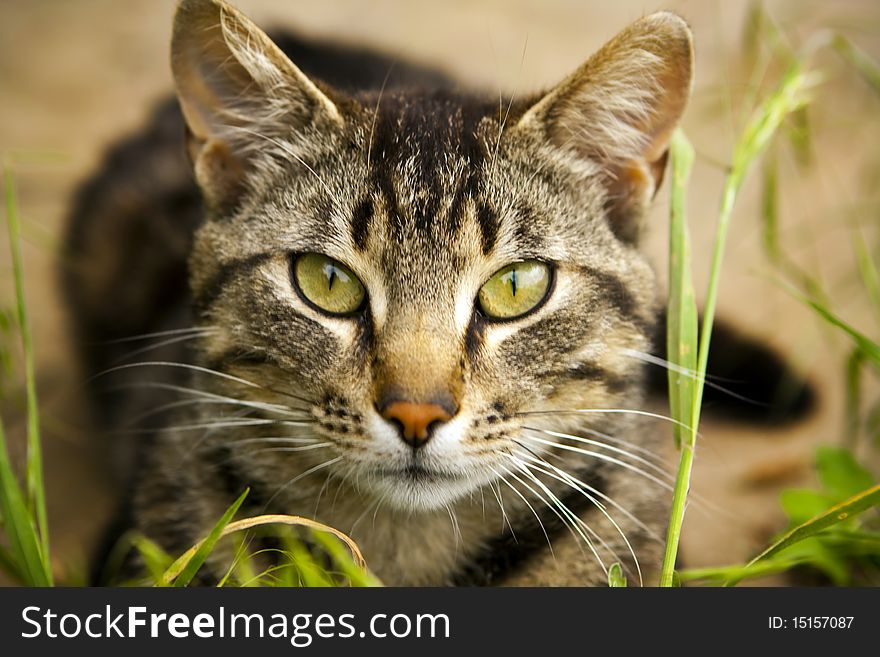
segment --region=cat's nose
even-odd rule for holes
[[[456,409],[448,409],[443,405],[432,403],[418,403],[406,401],[394,401],[385,405],[380,414],[387,420],[398,425],[402,439],[416,450],[427,443],[431,436],[433,425],[448,421],[453,417]]]

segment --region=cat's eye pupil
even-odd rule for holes
[[[331,315],[351,315],[363,309],[366,296],[366,291],[360,280],[344,265],[338,261],[319,253],[306,253],[295,258],[292,269],[295,287],[302,297],[311,305]]]
[[[335,265],[331,263],[324,264],[324,272],[328,282],[328,290],[332,290],[334,282],[339,275],[338,271]]]
[[[513,263],[497,271],[481,288],[477,300],[477,304],[481,312],[487,317],[501,320],[512,319],[525,315],[538,307],[548,294],[551,278],[551,270],[548,265],[537,260],[527,260]]]

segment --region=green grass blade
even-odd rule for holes
[[[285,562],[279,565],[278,569],[273,573],[276,577],[275,584],[279,587],[297,587],[302,585],[299,571],[295,562],[291,554],[287,551],[283,552]]]
[[[349,536],[329,526],[310,519],[299,516],[271,514],[241,519],[227,524],[220,533],[220,537],[242,531],[247,531],[257,527],[277,525],[285,525],[308,528],[332,534],[346,545],[355,564],[366,570],[367,566],[359,547]],[[175,579],[202,544],[201,543],[192,547],[171,566],[165,574],[162,581],[158,585],[167,585]],[[268,573],[267,571],[257,576],[259,578]]]
[[[246,489],[233,504],[229,507],[204,540],[200,543],[194,551],[189,551],[173,563],[166,571],[159,582],[159,586],[168,586],[173,578],[174,587],[184,587],[188,585],[205,562],[213,550],[225,527],[230,523],[247,496],[250,489]],[[172,574],[182,567],[176,578]]]
[[[12,310],[0,307],[0,400],[3,400],[6,381],[11,375],[13,371],[13,363],[12,354],[9,343],[11,335],[15,329],[15,323],[14,314]]]
[[[694,158],[693,148],[681,132],[677,131],[673,137],[670,147],[672,174],[670,228],[669,284],[667,322],[667,358],[679,368],[669,368],[668,377],[671,415],[676,422],[673,430],[677,445],[682,452],[671,518],[680,519],[669,523],[660,586],[671,586],[685,505],[696,433],[694,428],[688,429],[697,381],[692,373],[696,371],[698,320],[691,275],[689,246],[685,210],[685,199],[688,179]]]
[[[159,582],[174,560],[163,548],[153,541],[142,535],[132,537],[131,542],[134,548],[138,550],[150,575],[154,581]]]
[[[49,538],[44,489],[42,459],[39,425],[39,414],[37,401],[32,339],[28,318],[24,290],[24,277],[20,247],[20,225],[12,171],[6,166],[4,173],[7,222],[14,279],[19,330],[23,347],[27,400],[27,457],[26,476],[29,508],[35,517],[41,545],[41,556],[44,562],[44,568],[51,584],[51,571],[49,563]]]
[[[880,368],[880,345],[852,327],[829,309],[823,304],[808,298],[793,290],[789,287],[791,293],[813,309],[819,316],[832,325],[840,329],[849,336],[861,351],[872,363],[875,367]]]
[[[796,162],[803,169],[807,169],[813,161],[812,129],[811,128],[808,107],[804,106],[792,113],[785,132]]]
[[[880,533],[871,533],[860,531],[852,531],[841,529],[833,533],[823,534],[819,534],[832,543],[847,544],[854,546],[864,545],[871,555],[875,556],[880,556]]]
[[[763,243],[765,252],[769,260],[778,265],[781,260],[781,251],[779,235],[778,190],[778,169],[776,157],[768,157],[763,168],[763,182],[761,202],[763,225]]]
[[[766,147],[786,116],[804,106],[806,102],[806,90],[812,81],[797,62],[792,65],[777,87],[756,110],[737,142],[734,151],[732,166],[725,181],[722,197],[704,312],[704,319],[700,334],[697,370],[701,375],[705,374],[716,308],[721,269],[730,221],[739,190],[750,168]],[[693,411],[696,420],[692,425],[696,429],[703,389],[702,380],[696,386],[696,404]]]
[[[769,559],[753,565],[738,564],[726,566],[691,569],[686,569],[679,572],[682,582],[692,582],[701,581],[710,582],[716,585],[732,581],[738,582],[747,579],[765,576],[787,571],[801,563],[802,559]]]
[[[25,584],[13,555],[4,546],[0,546],[0,571],[6,574],[7,576],[25,586]]]
[[[3,528],[9,543],[9,553],[17,568],[17,578],[29,586],[51,586],[52,580],[48,565],[42,554],[40,539],[20,486],[11,466],[2,420],[0,423],[0,509],[4,521]]]
[[[608,585],[613,588],[622,587],[627,587],[627,580],[619,563],[615,563],[608,569]]]
[[[814,83],[815,77],[808,74],[803,68],[802,63],[796,61],[789,68],[779,84],[757,108],[738,139],[734,149],[732,165],[726,182],[718,224],[724,224],[724,216],[730,212],[740,187],[754,162],[767,147],[786,117],[804,108],[808,102],[807,91]]]
[[[880,274],[871,256],[868,246],[860,229],[856,226],[852,231],[854,240],[858,267],[861,278],[870,302],[873,309],[878,318],[880,318]]]
[[[816,451],[816,470],[823,490],[831,499],[832,503],[846,499],[874,485],[875,479],[869,470],[862,466],[856,459],[852,451],[841,447],[830,445],[820,445]]]
[[[876,448],[880,448],[880,400],[879,398],[869,410],[864,424],[866,433],[873,439],[873,444]]]
[[[295,588],[300,587],[302,583],[295,565],[287,552],[282,552],[285,556],[286,561],[277,565],[269,567],[250,579],[241,581],[237,586],[241,588]]]
[[[845,424],[845,439],[850,449],[857,445],[860,425],[860,413],[862,396],[861,387],[862,372],[865,356],[861,349],[855,347],[847,358],[846,365]]]
[[[806,105],[806,91],[812,80],[797,61],[789,67],[779,84],[755,110],[735,145],[731,169],[725,180],[719,213],[702,326],[700,331],[693,399],[688,420],[684,424],[689,427],[687,440],[683,440],[674,490],[660,579],[660,586],[673,586],[675,566],[692,470],[697,429],[699,425],[705,373],[707,369],[709,349],[717,302],[721,269],[731,217],[738,193],[750,168],[767,147],[786,116]],[[677,154],[674,141],[670,150],[674,162]],[[676,248],[672,243],[670,249]]]
[[[235,536],[236,546],[235,557],[221,580],[217,585],[218,588],[223,588],[231,581],[238,582],[238,586],[244,586],[243,582],[248,582],[256,578],[256,574],[252,562],[252,556],[249,550],[250,538],[245,534]]]
[[[382,586],[381,582],[368,570],[357,565],[354,561],[351,554],[343,543],[336,537],[326,532],[314,531],[313,535],[315,540],[328,552],[335,564],[348,579],[352,587],[378,587]]]
[[[286,543],[286,549],[292,561],[295,566],[300,579],[301,585],[307,587],[333,587],[334,583],[331,577],[325,570],[321,564],[319,564],[298,538],[294,536],[290,538]]]
[[[694,158],[694,150],[681,131],[675,131],[670,149],[672,165],[668,307],[667,316],[667,359],[679,368],[668,370],[670,409],[673,418],[686,425],[689,419],[694,390],[695,378],[692,373],[696,369],[698,318],[691,273],[690,246],[686,220],[686,190]],[[674,424],[673,429],[676,446],[680,447],[683,428],[681,424]]]
[[[880,483],[857,494],[840,503],[833,506],[824,512],[791,529],[748,563],[747,568],[772,557],[786,548],[815,535],[830,527],[847,520],[867,510],[880,505]],[[734,584],[739,580],[732,578],[727,584]]]
[[[121,574],[134,544],[137,534],[133,531],[126,532],[115,541],[102,565],[97,578],[99,582],[122,582]]]
[[[838,34],[833,41],[833,46],[849,64],[851,64],[876,93],[880,94],[880,66],[866,53],[852,44],[849,40]]]

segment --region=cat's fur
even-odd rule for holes
[[[630,413],[578,413],[579,409],[639,409],[645,391],[644,363],[632,354],[649,351],[657,313],[654,274],[637,247],[644,212],[662,178],[668,141],[685,108],[692,84],[693,51],[689,27],[675,14],[657,13],[633,23],[549,93],[515,101],[506,113],[491,99],[456,92],[442,75],[399,64],[386,79],[386,63],[372,55],[313,51],[294,40],[279,39],[301,70],[246,17],[217,0],[183,0],[176,15],[171,57],[200,195],[183,159],[177,106],[163,106],[148,133],[114,151],[105,174],[82,193],[70,232],[67,285],[92,372],[121,363],[103,422],[113,429],[125,423],[141,431],[128,512],[130,524],[175,553],[200,539],[244,487],[252,488],[244,513],[279,512],[313,517],[353,535],[374,572],[388,585],[432,585],[474,583],[592,585],[605,583],[604,565],[618,561],[636,581],[635,553],[648,581],[658,562],[668,495],[651,463],[661,437]],[[301,301],[291,283],[291,255],[322,252],[350,266],[368,290],[367,310],[353,318],[330,318]],[[475,310],[474,297],[487,278],[507,264],[531,258],[552,264],[555,274],[549,298],[534,312],[511,322],[492,322]],[[418,401],[450,400],[456,412],[415,452],[377,410],[390,398]],[[204,331],[169,335],[145,359],[166,364],[130,366],[117,359],[119,337],[192,326]],[[224,572],[229,554],[220,551],[202,573],[206,582]],[[139,173],[113,186],[126,165]]]

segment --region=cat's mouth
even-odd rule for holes
[[[419,456],[409,455],[409,457],[396,463],[382,463],[371,468],[370,482],[384,503],[409,511],[435,511],[473,492],[493,479],[487,472],[474,472],[473,467],[460,469],[453,463],[435,463]]]
[[[417,462],[412,462],[400,468],[383,468],[379,471],[381,475],[390,479],[412,483],[423,484],[427,484],[456,481],[462,477],[451,473],[438,471]]]

